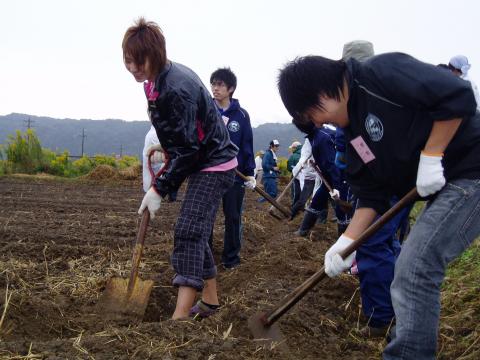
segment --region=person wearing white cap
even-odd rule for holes
[[[477,105],[477,111],[480,111],[480,96],[478,88],[476,84],[471,79],[468,75],[468,72],[471,67],[466,56],[462,55],[457,55],[452,57],[449,62],[448,67],[455,75],[465,80],[470,82],[475,98]]]
[[[270,142],[269,148],[266,151],[264,156],[262,160],[263,176],[263,181],[265,192],[274,198],[277,196],[277,179],[279,171],[276,152],[277,152],[280,145],[279,140],[275,139]],[[265,201],[265,199],[261,199],[258,201]]]

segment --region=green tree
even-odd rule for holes
[[[113,167],[116,167],[116,162],[115,157],[102,154],[98,154],[94,156],[94,164],[95,166],[102,165],[109,165]]]
[[[38,138],[33,129],[28,129],[23,133],[17,129],[15,136],[9,134],[5,150],[7,162],[14,172],[35,173],[42,163],[42,149]]]
[[[84,155],[83,157],[73,162],[72,164],[76,175],[84,175],[88,173],[94,168],[95,164],[90,158]]]

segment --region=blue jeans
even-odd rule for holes
[[[272,198],[276,198],[277,194],[277,179],[272,177],[265,177],[264,175],[263,179],[263,183],[265,192],[271,196]]]
[[[245,192],[245,188],[242,183],[235,182],[231,188],[223,195],[223,208],[225,219],[224,247],[222,255],[222,262],[225,267],[234,267],[240,263],[240,258],[239,254],[241,249],[242,241],[242,217],[243,203]]]
[[[440,287],[443,281],[447,265],[464,251],[480,233],[480,180],[458,179],[450,182],[427,204],[403,245],[402,250],[396,264],[394,278],[391,288],[392,301],[396,317],[396,326],[392,333],[392,340],[386,347],[383,354],[383,359],[413,359],[420,360],[435,359],[439,323],[440,305]]]

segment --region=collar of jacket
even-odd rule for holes
[[[240,107],[239,102],[237,99],[233,98],[231,99],[230,100],[230,104],[228,108],[224,110],[219,107],[215,100],[214,101],[217,108],[221,114],[222,115],[226,115],[239,109]]]
[[[167,64],[165,66],[161,72],[157,75],[155,82],[155,88],[158,89],[159,89],[162,83],[172,67],[172,61],[168,60]]]
[[[361,63],[356,60],[352,58],[345,62],[346,64],[345,78],[347,82],[347,87],[350,94],[352,90],[352,89],[354,85],[354,79],[356,74],[358,70],[361,65]]]

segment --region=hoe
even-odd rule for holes
[[[339,198],[336,198],[332,199],[334,203],[338,205],[342,210],[343,211],[347,213],[351,212],[353,209],[353,205],[348,202]],[[326,187],[330,194],[333,190],[332,188],[323,175],[322,171],[320,169],[317,164],[312,164],[315,170]]]
[[[291,216],[291,211],[285,208],[281,205],[267,193],[263,190],[257,186],[255,186],[254,190],[256,191],[268,201],[283,214],[287,218]],[[236,174],[243,180],[246,181],[250,180],[246,177],[246,176],[237,170],[235,169]]]
[[[291,308],[299,301],[315,286],[326,277],[324,266],[313,275],[291,293],[284,298],[276,307],[267,312],[255,314],[248,319],[248,326],[253,335],[256,340],[265,345],[271,346],[274,344],[283,344],[283,337],[279,328],[276,322]],[[360,245],[403,209],[404,207],[417,199],[418,195],[415,187],[398,202],[364,231],[354,242],[340,253],[341,258],[345,258],[360,247]]]

